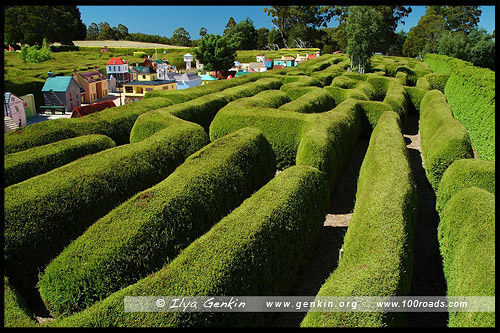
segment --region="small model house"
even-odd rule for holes
[[[157,73],[152,66],[137,66],[135,69],[138,71],[137,76],[137,80],[129,82],[123,85],[124,89],[125,103],[129,103],[135,101],[141,100],[147,92],[155,90],[173,90],[177,89],[177,84],[175,79],[166,79],[162,80],[157,78]]]
[[[73,108],[81,105],[80,91],[81,89],[77,82],[70,76],[55,76],[49,71],[49,76],[41,90],[44,98],[44,102],[45,106],[50,107],[58,106],[65,112],[72,112]]]
[[[274,68],[276,68],[291,67],[296,66],[295,59],[295,58],[287,56],[281,55],[283,56],[279,59],[275,59],[273,65]]]
[[[85,92],[83,95],[83,103],[88,104],[92,103],[104,97],[108,96],[108,78],[98,71],[96,66],[95,71],[80,73],[75,69],[73,73],[73,77],[75,80]]]
[[[195,73],[184,73],[176,78],[177,85],[177,89],[185,89],[201,85],[201,77],[199,76]]]
[[[176,85],[177,85],[176,81],[172,79],[173,80],[158,80],[146,81],[148,80],[140,81],[141,80],[129,82],[123,85],[124,88],[125,104],[135,101],[141,100],[147,92],[155,90],[173,90],[177,89]]]
[[[4,95],[4,132],[5,132],[21,127],[26,126],[26,118],[24,106],[24,101],[20,98],[10,92],[6,92]]]
[[[217,78],[214,77],[210,75],[206,74],[201,74],[203,75],[199,75],[201,79],[201,85],[207,84],[213,81],[217,81]]]
[[[118,82],[125,83],[131,81],[129,71],[129,67],[126,61],[120,58],[115,57],[106,63],[106,69],[108,80],[113,76],[117,81]]]

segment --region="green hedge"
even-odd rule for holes
[[[473,151],[470,142],[469,135],[465,127],[457,120],[453,116],[450,106],[447,104],[445,95],[438,90],[432,90],[427,92],[422,100],[420,108],[420,134],[425,171],[428,179],[433,188],[436,190],[443,174],[448,166],[456,160],[473,157]]]
[[[80,235],[87,227],[106,214],[119,203],[127,199],[132,195],[159,182],[171,173],[190,155],[208,143],[208,136],[200,126],[172,117],[171,126],[142,142],[120,146],[87,156],[46,173],[4,189],[5,271],[7,276],[23,286],[29,286],[38,269],[44,266],[73,239]]]
[[[4,153],[8,154],[70,138],[90,134],[102,134],[111,138],[118,146],[129,142],[130,132],[137,117],[141,114],[145,112],[173,104],[168,99],[158,98],[154,98],[108,109],[79,118],[70,118],[56,119],[32,124],[4,134]]]
[[[306,114],[302,114],[295,112],[285,112],[274,108],[280,103],[289,101],[285,93],[274,90],[277,100],[270,98],[271,92],[266,99],[257,98],[259,95],[234,101],[230,103],[218,112],[210,126],[210,139],[213,141],[227,134],[244,127],[255,127],[260,129],[271,144],[276,155],[278,169],[282,169],[294,164],[296,152],[305,126],[307,126]]]
[[[488,191],[495,194],[495,162],[476,159],[460,159],[453,162],[444,172],[438,187],[436,202],[436,209],[438,213],[442,211],[449,199],[457,192],[465,188],[474,186]]]
[[[429,90],[435,89],[439,90],[444,93],[444,91],[447,81],[448,80],[450,75],[449,74],[429,73],[430,74],[426,74],[422,77],[424,78],[429,82],[430,86]]]
[[[280,90],[287,93],[292,100],[296,99],[312,89],[312,87],[322,87],[322,83],[318,79],[308,76],[301,76],[298,80],[288,83],[284,83],[280,88]]]
[[[38,285],[42,299],[53,315],[66,315],[86,308],[95,302],[159,269],[174,258],[185,247],[208,230],[217,222],[240,204],[255,191],[274,177],[276,170],[275,156],[269,143],[258,129],[244,128],[209,144],[191,156],[164,181],[138,194],[112,211],[94,224],[49,264],[40,279]]]
[[[444,274],[447,285],[447,296],[495,296],[495,195],[478,187],[468,187],[454,194],[444,207],[440,215],[440,222],[438,228],[438,235],[443,264]],[[448,327],[495,327],[495,312],[450,312]]]
[[[303,95],[299,97],[288,103],[281,105],[277,110],[285,111],[289,111],[303,113],[320,113],[331,110],[335,107],[335,100],[331,94],[327,90],[320,88],[315,87]]]
[[[415,112],[419,113],[420,111],[420,104],[423,98],[428,90],[423,89],[416,87],[414,87],[404,86],[404,90],[405,89],[409,99],[408,110],[408,112]]]
[[[214,140],[242,127],[255,127],[260,129],[272,145],[277,157],[278,170],[297,164],[313,166],[325,172],[329,187],[333,187],[344,163],[349,157],[361,129],[363,121],[362,109],[357,100],[351,99],[347,100],[330,111],[319,114],[306,114],[295,112],[285,112],[280,109],[273,109],[277,105],[267,102],[268,107],[262,103],[257,106],[251,106],[251,98],[236,101],[221,109],[210,126],[210,139]],[[386,106],[386,110],[390,110],[390,107]]]
[[[244,84],[228,88],[223,91],[193,99],[183,103],[173,105],[168,107],[143,114],[138,118],[131,131],[130,138],[130,142],[138,142],[146,138],[160,130],[165,126],[162,120],[166,114],[171,114],[179,118],[199,124],[208,132],[211,122],[219,110],[230,102],[239,99],[255,95],[262,91],[269,90],[278,89],[282,84],[280,80],[276,78],[264,78],[257,81]]]
[[[437,73],[450,74],[445,87],[444,91],[455,118],[461,122],[468,130],[472,144],[478,153],[481,159],[495,161],[495,72],[491,70],[473,66],[471,63],[442,55],[428,54],[423,59]]]
[[[385,102],[375,101],[367,101],[361,100],[357,102],[362,111],[363,116],[362,119],[362,126],[361,135],[366,136],[370,135],[377,124],[380,117],[385,111],[393,111],[391,106]]]
[[[338,77],[338,76],[343,74],[345,71],[341,66],[337,65],[331,65],[325,69],[320,71],[316,71],[311,73],[311,77],[318,79],[321,83],[323,87],[325,86],[329,86],[334,78]]]
[[[312,166],[324,172],[330,192],[333,190],[338,179],[345,164],[349,159],[360,134],[362,125],[362,112],[357,102],[353,99],[348,99],[331,111],[323,114],[321,118],[311,119],[310,124],[304,132],[296,153],[296,165],[305,165]]]
[[[207,326],[262,326],[267,324],[268,315],[257,313],[233,313],[159,312],[153,313],[123,312],[123,296],[165,295],[220,296],[245,295],[253,296],[276,295],[287,295],[297,277],[298,270],[310,256],[322,230],[328,204],[326,185],[321,172],[312,167],[296,166],[282,172],[217,224],[208,232],[192,243],[174,260],[160,270],[132,285],[119,291],[84,311],[55,322],[52,326],[73,327],[101,327],[120,326],[124,327]]]
[[[409,293],[412,268],[412,230],[416,218],[417,194],[408,157],[406,145],[401,132],[399,117],[396,113],[390,111],[383,114],[373,132],[360,171],[353,215],[346,233],[338,266],[327,279],[318,292],[317,297],[330,296],[403,296]],[[382,327],[400,324],[398,313],[370,312],[308,312],[300,327]]]
[[[375,74],[369,74],[366,80],[366,82],[372,85],[374,89],[374,93],[371,99],[378,101],[382,101],[385,99],[388,89],[394,84],[401,85],[398,79],[389,77],[385,77]]]
[[[24,301],[21,297],[12,286],[9,282],[7,277],[4,276],[4,327],[35,327],[37,324],[32,313],[27,307]]]
[[[403,125],[404,126],[406,119],[407,114],[410,101],[410,99],[406,91],[402,85],[395,83],[393,83],[388,86],[383,102],[389,105],[392,109],[394,111],[398,114]]]
[[[92,154],[116,146],[115,142],[107,136],[93,134],[95,135],[87,135],[69,139],[62,140],[57,142],[24,150],[16,153],[8,154],[4,156],[4,187],[6,187],[43,173],[73,161],[86,155]]]

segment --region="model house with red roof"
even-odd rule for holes
[[[132,81],[130,77],[129,70],[129,66],[126,61],[117,57],[115,57],[106,63],[106,68],[107,78],[110,79],[112,75],[118,82],[122,83],[126,83]]]

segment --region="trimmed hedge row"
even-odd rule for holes
[[[257,81],[229,88],[223,91],[208,96],[204,96],[182,103],[159,109],[143,114],[138,118],[131,131],[130,136],[130,142],[139,142],[150,136],[160,130],[164,127],[162,119],[164,114],[171,114],[179,118],[199,124],[208,132],[211,122],[219,110],[230,102],[245,97],[253,96],[262,91],[273,89],[278,89],[282,84],[280,80],[276,78],[264,78]]]
[[[318,79],[320,81],[322,86],[328,86],[331,84],[332,80],[345,72],[345,69],[341,67],[343,66],[337,65],[331,65],[325,69],[320,71],[316,71],[311,73],[311,77]]]
[[[24,301],[21,297],[12,286],[9,282],[7,277],[4,276],[4,327],[35,327],[37,324],[32,313],[27,307]]]
[[[307,120],[302,116],[308,116],[305,114],[300,114],[296,112],[285,112],[275,109],[280,103],[284,103],[290,100],[284,92],[274,90],[270,90],[256,95],[231,102],[219,111],[212,122],[209,130],[211,142],[218,139],[229,133],[244,127],[255,127],[260,129],[271,144],[276,155],[278,169],[282,169],[294,164],[295,156],[304,127],[307,125]],[[267,98],[261,98],[265,92]],[[273,95],[277,97],[270,97]]]
[[[87,227],[106,214],[116,205],[134,194],[159,182],[175,170],[186,158],[209,142],[207,134],[200,126],[171,116],[171,126],[142,142],[112,148],[87,156],[46,173],[4,189],[5,261],[5,269],[6,275],[24,287],[32,286],[34,275],[63,249],[70,241],[80,235]]]
[[[409,103],[408,105],[409,109],[408,112],[412,112],[414,111],[418,113],[420,113],[420,105],[423,98],[428,90],[420,89],[422,88],[414,87],[404,86],[404,90],[405,89],[409,99]]]
[[[442,211],[449,199],[457,192],[465,188],[474,186],[485,190],[491,193],[495,194],[495,162],[476,159],[460,159],[453,162],[444,172],[438,187],[436,202],[436,209],[439,214]]]
[[[330,191],[333,191],[335,185],[345,164],[350,157],[361,132],[362,124],[362,111],[358,103],[353,99],[348,99],[330,112],[326,112],[320,117],[311,118],[310,124],[304,132],[297,150],[296,159],[296,165],[305,165],[312,166],[324,172]]]
[[[103,135],[93,134],[63,140],[53,143],[28,149],[20,152],[4,155],[4,187],[6,187],[51,170],[73,161],[84,156],[117,146],[115,142],[108,137]]]
[[[322,88],[315,87],[303,95],[299,97],[288,103],[281,105],[277,110],[285,111],[289,111],[303,113],[321,113],[333,109],[335,106],[335,100],[333,96],[326,90]]]
[[[402,124],[405,124],[409,105],[409,97],[406,91],[402,85],[395,83],[393,83],[388,86],[383,102],[389,105],[393,111],[395,111],[399,116]]]
[[[423,59],[437,73],[442,73],[450,75],[445,87],[444,91],[455,118],[461,122],[468,130],[472,143],[479,155],[481,159],[495,161],[495,72],[491,70],[473,66],[471,63],[442,55],[428,54]]]
[[[312,90],[312,87],[322,87],[321,83],[318,79],[308,76],[298,76],[299,78],[298,80],[288,83],[283,84],[280,88],[280,90],[287,93],[292,100],[296,99],[311,90]]]
[[[422,100],[420,108],[420,133],[423,158],[427,177],[434,190],[436,190],[443,174],[449,165],[458,159],[473,158],[473,152],[467,130],[459,121],[454,118],[450,106],[447,104],[445,95],[438,90],[432,90],[427,92]]]
[[[110,294],[133,283],[162,267],[176,256],[180,251],[205,232],[253,193],[274,177],[276,170],[275,156],[271,146],[259,130],[251,128],[245,128],[228,135],[206,146],[191,156],[162,182],[138,194],[115,209],[95,223],[48,265],[38,283],[40,294],[49,311],[55,316],[64,315],[83,310],[95,302],[105,298]]]
[[[172,104],[171,100],[160,98],[155,98],[147,100],[143,100],[133,103],[108,109],[79,118],[72,118],[56,119],[33,124],[23,127],[11,132],[5,133],[4,138],[4,154],[12,153],[70,138],[90,134],[102,134],[111,138],[118,146],[129,142],[130,132],[137,117],[143,113],[155,109],[167,106]]]
[[[397,296],[409,294],[412,265],[412,236],[417,207],[417,193],[410,166],[405,142],[401,132],[399,116],[390,110],[382,115],[372,134],[368,148],[360,170],[354,212],[344,239],[343,250],[338,266],[325,282],[317,294],[318,297],[329,296]],[[308,312],[301,324],[301,327],[323,326],[328,327],[379,327],[395,325],[399,319],[396,313],[370,312]]]
[[[149,312],[123,312],[123,296],[166,295],[220,296],[243,295],[261,296],[266,295],[287,295],[297,275],[299,269],[309,257],[321,232],[328,205],[327,189],[322,173],[315,168],[303,166],[295,166],[283,171],[218,223],[208,232],[193,242],[174,260],[157,272],[117,292],[86,310],[69,317],[53,322],[50,326],[75,327],[100,327],[121,326],[125,327],[208,326],[263,326],[270,317],[257,313]]]
[[[240,128],[248,126],[259,128],[270,142],[277,156],[278,169],[283,169],[295,164],[313,166],[326,173],[326,178],[330,189],[332,189],[345,162],[349,157],[363,125],[362,107],[359,102],[353,99],[348,99],[330,111],[319,114],[306,114],[295,112],[286,112],[263,105],[242,107],[239,103],[245,103],[249,98],[236,101],[221,109],[210,126],[210,139],[214,140]],[[386,106],[386,110],[390,110],[390,107]]]
[[[438,236],[443,263],[444,274],[447,285],[447,296],[495,296],[495,195],[485,190],[474,187],[468,187],[454,194],[444,207],[440,214],[440,222],[438,228]],[[450,312],[448,327],[495,327],[495,312]]]

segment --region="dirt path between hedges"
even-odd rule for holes
[[[444,277],[437,235],[437,230],[439,222],[439,217],[435,208],[436,204],[436,195],[426,177],[423,162],[421,151],[418,114],[409,114],[403,132],[408,149],[410,164],[416,184],[418,195],[418,207],[416,225],[414,231],[414,242],[413,246],[414,258],[412,281],[410,295],[415,296],[446,296],[446,285]],[[448,318],[448,312],[412,312],[407,314],[407,327],[446,327]]]

